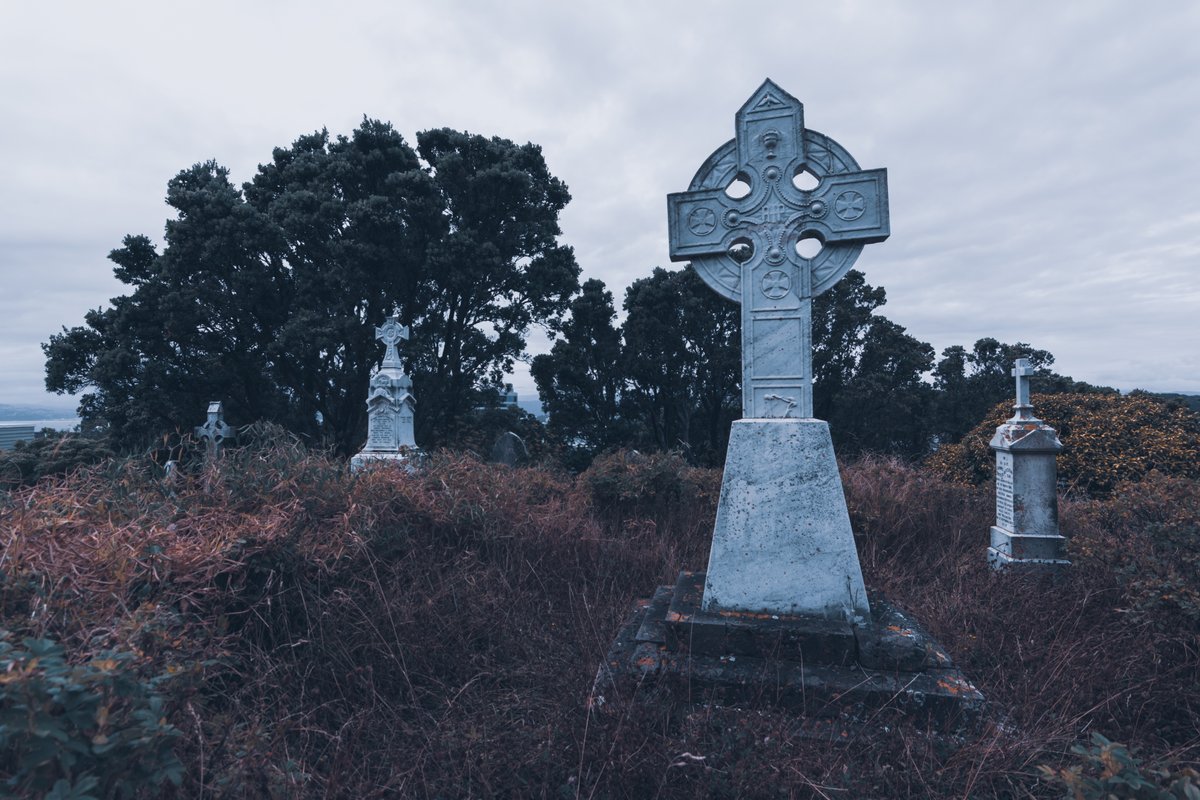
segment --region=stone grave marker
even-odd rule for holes
[[[420,455],[414,439],[413,424],[416,402],[411,392],[412,380],[404,374],[397,348],[398,342],[409,339],[409,329],[401,324],[398,308],[384,324],[376,328],[376,338],[383,342],[386,348],[383,362],[370,381],[367,403],[368,411],[368,436],[363,449],[351,459],[351,469],[358,469],[373,461],[401,463],[410,462]]]
[[[995,451],[996,522],[991,528],[988,558],[994,570],[1013,566],[1053,570],[1070,565],[1065,556],[1066,539],[1059,533],[1057,505],[1057,454],[1063,449],[1055,430],[1034,416],[1030,395],[1029,378],[1035,373],[1027,358],[1016,359],[1012,373],[1016,381],[1016,400],[1013,417],[999,426],[989,446]]]
[[[806,128],[802,104],[768,79],[735,114],[735,138],[718,148],[699,168],[687,191],[667,196],[671,260],[688,260],[710,287],[742,308],[743,418],[732,425],[707,572],[683,572],[674,586],[661,586],[651,601],[640,604],[601,666],[594,694],[596,703],[626,675],[642,681],[652,672],[700,693],[705,702],[736,703],[768,695],[807,714],[846,716],[866,707],[892,704],[953,720],[983,698],[915,622],[887,603],[868,601],[827,422],[812,418],[811,310],[813,297],[833,286],[853,265],[866,244],[883,241],[890,235],[886,170],[865,170],[833,139]],[[805,247],[810,238],[822,245],[815,253]]]
[[[208,404],[207,415],[207,421],[202,425],[195,428],[195,436],[205,441],[206,449],[206,458],[211,461],[219,456],[223,444],[228,440],[234,438],[236,432],[224,421],[223,403],[219,401],[213,401]]]
[[[497,436],[491,450],[490,461],[510,466],[515,466],[527,460],[529,455],[523,440],[520,436],[510,431],[505,431]]]

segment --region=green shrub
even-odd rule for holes
[[[65,474],[80,466],[98,463],[114,455],[106,440],[81,434],[59,433],[50,433],[28,442],[18,442],[13,450],[0,453],[0,490],[15,488],[24,485],[30,485],[47,476]]]
[[[595,515],[607,525],[619,528],[633,520],[650,521],[662,528],[687,519],[683,527],[691,527],[690,518],[699,513],[703,516],[713,513],[722,475],[716,470],[690,467],[681,455],[675,452],[642,454],[632,450],[621,450],[597,457],[579,477],[579,483],[589,498]]]
[[[1139,482],[1120,484],[1108,499],[1075,504],[1074,512],[1066,517],[1071,555],[1079,564],[1097,566],[1117,580],[1124,597],[1123,604],[1132,620],[1143,621],[1150,619],[1171,626],[1182,624],[1200,631],[1200,481],[1152,473]]]
[[[134,668],[132,653],[108,651],[83,664],[69,664],[60,645],[49,639],[26,639],[16,646],[7,631],[0,631],[0,777],[2,786],[17,796],[63,799],[133,797],[140,789],[157,787],[168,781],[179,786],[184,768],[172,749],[180,732],[164,719],[164,700],[156,685],[168,676],[143,680]]]
[[[1200,478],[1200,416],[1140,392],[1126,396],[1103,394],[1040,394],[1033,396],[1034,413],[1055,429],[1065,448],[1058,459],[1059,481],[1070,489],[1093,496],[1106,497],[1119,483],[1140,480],[1154,470],[1169,476]],[[978,485],[993,479],[995,457],[988,445],[998,426],[1012,415],[1011,403],[1002,403],[993,408],[988,417],[963,437],[962,442],[944,445],[929,457],[926,464],[949,480]]]
[[[1144,768],[1123,744],[1110,741],[1101,734],[1093,732],[1090,746],[1076,745],[1071,751],[1079,757],[1080,763],[1066,768],[1056,769],[1043,765],[1038,768],[1047,781],[1066,790],[1066,800],[1200,800],[1200,774],[1189,768],[1178,770]]]

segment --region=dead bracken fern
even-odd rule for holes
[[[11,492],[0,499],[0,615],[14,636],[54,639],[77,664],[107,650],[123,651],[144,675],[174,675],[165,712],[185,768],[181,797],[1059,797],[1037,768],[1070,769],[1072,748],[1094,730],[1138,746],[1150,763],[1193,768],[1200,753],[1200,633],[1187,604],[1197,583],[1184,530],[1197,524],[1200,500],[1194,479],[1164,476],[1116,487],[1109,498],[1064,500],[1061,514],[1075,566],[1060,580],[990,573],[984,560],[993,502],[988,489],[953,484],[905,462],[871,457],[843,465],[844,484],[868,585],[915,615],[948,649],[989,698],[994,716],[977,738],[951,743],[890,722],[836,744],[805,738],[797,721],[764,705],[742,711],[672,706],[651,684],[592,713],[586,704],[595,669],[632,604],[684,568],[703,570],[719,486],[719,471],[692,469],[670,455],[613,453],[579,477],[536,468],[508,468],[449,453],[434,454],[419,472],[384,466],[352,474],[341,464],[271,431],[254,433],[207,469],[195,458],[172,483],[150,459],[113,461]]]

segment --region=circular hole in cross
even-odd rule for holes
[[[751,193],[751,187],[749,181],[749,177],[743,172],[739,172],[725,190],[725,194],[732,199],[742,199]]]
[[[728,248],[728,255],[736,262],[740,264],[747,262],[754,255],[754,248],[753,243],[748,239],[740,238],[733,241]]]
[[[811,191],[818,187],[820,181],[816,176],[805,168],[802,167],[797,170],[792,179],[793,186],[802,191]]]
[[[807,259],[811,259],[817,256],[824,246],[818,237],[812,236],[809,237],[801,238],[796,244],[795,249],[797,254],[801,257]]]

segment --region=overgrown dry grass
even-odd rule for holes
[[[1152,532],[1197,525],[1197,485],[1166,479],[1123,488],[1112,501],[1064,502],[1063,519],[1078,563],[1061,581],[989,573],[983,561],[992,502],[986,491],[951,485],[900,462],[867,458],[844,467],[845,484],[869,586],[911,611],[945,644],[992,702],[992,719],[974,739],[950,743],[905,728],[877,730],[839,746],[802,738],[795,720],[766,708],[743,712],[674,708],[648,686],[602,715],[585,710],[595,669],[635,598],[705,562],[720,476],[665,456],[611,455],[577,478],[539,469],[507,469],[452,456],[437,457],[419,474],[383,468],[350,477],[340,464],[279,444],[232,451],[219,468],[166,486],[150,463],[114,463],[16,492],[0,506],[0,615],[9,629],[60,639],[79,657],[111,645],[134,651],[148,667],[178,671],[170,718],[186,735],[180,754],[189,769],[180,797],[1051,797],[1056,791],[1040,783],[1035,765],[1064,763],[1069,746],[1094,729],[1140,747],[1144,759],[1194,763],[1200,753],[1200,639],[1184,585],[1173,600],[1154,600],[1161,583],[1178,579],[1179,548],[1164,550]]]

